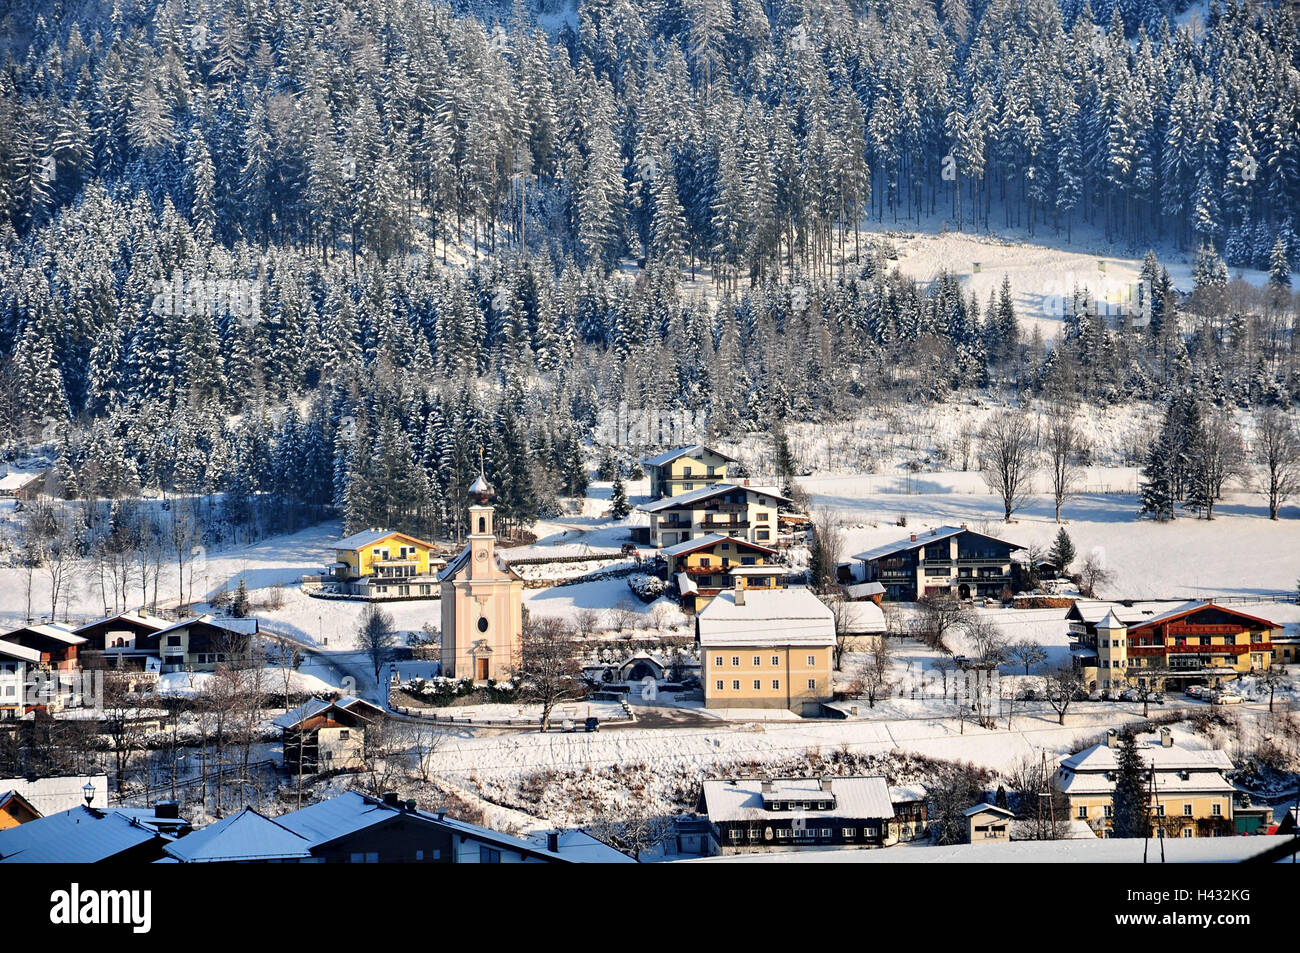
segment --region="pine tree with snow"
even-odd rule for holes
[[[1281,234],[1279,234],[1273,246],[1270,256],[1268,283],[1272,288],[1284,290],[1291,288],[1291,268],[1287,256],[1287,250]]]
[[[1062,526],[1058,531],[1047,557],[1056,567],[1059,572],[1063,574],[1067,573],[1069,567],[1076,557],[1076,550],[1070,536]]]
[[[616,475],[612,485],[610,514],[613,519],[621,520],[627,517],[631,509],[621,471]]]

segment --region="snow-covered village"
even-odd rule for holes
[[[195,864],[460,863],[638,864],[689,872],[745,864],[1289,864],[1300,852],[1300,28],[1298,5],[1247,0],[89,0],[0,7],[0,864],[164,865],[179,890]],[[101,923],[93,894],[84,910],[73,882],[50,922]]]

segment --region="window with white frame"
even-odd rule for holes
[[[1077,817],[1080,819],[1086,819],[1088,816],[1088,809],[1087,805],[1079,805],[1078,810]]]
[[[1184,802],[1183,807],[1183,816],[1187,817],[1191,817],[1193,814],[1193,804]]]
[[[807,664],[811,667],[816,665],[816,657],[813,655],[807,655]]]
[[[815,691],[817,687],[816,679],[808,679],[808,690]]]
[[[780,690],[780,679],[772,679],[772,690]]]
[[[737,691],[740,690],[740,680],[737,679],[732,681],[732,689]]]

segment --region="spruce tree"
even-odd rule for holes
[[[1149,813],[1147,787],[1144,778],[1146,767],[1139,753],[1136,737],[1130,729],[1119,735],[1120,745],[1117,755],[1116,785],[1113,796],[1113,813],[1112,836],[1119,838],[1145,837],[1149,830]]]
[[[1063,574],[1067,572],[1070,565],[1076,557],[1076,549],[1064,527],[1060,527],[1048,555],[1049,560],[1056,566],[1057,570]]]
[[[615,519],[621,520],[627,517],[631,510],[621,472],[615,476],[612,488],[610,514]]]

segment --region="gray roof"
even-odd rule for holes
[[[718,483],[690,492],[665,498],[641,505],[639,509],[645,512],[657,512],[667,509],[685,508],[707,499],[737,490],[742,490],[771,498],[779,503],[791,503],[789,499],[770,489],[751,486],[743,486],[732,483]]]
[[[773,818],[802,817],[809,819],[856,818],[893,818],[894,811],[885,777],[837,777],[828,779],[835,806],[828,810],[812,809],[774,812],[764,808],[762,787],[765,780],[760,778],[728,779],[704,779],[703,786],[706,812],[711,822],[769,820]],[[783,778],[770,780],[782,800],[824,801],[829,797],[818,778]]]
[[[729,461],[734,461],[735,458],[701,444],[693,444],[665,452],[653,457],[645,458],[640,462],[647,466],[662,466],[682,456],[689,455],[698,455],[703,452],[708,452]]]
[[[250,861],[310,857],[310,845],[305,838],[250,808],[245,808],[239,812],[165,846],[165,853],[179,861],[189,863]]]
[[[896,542],[877,547],[871,550],[855,555],[851,558],[864,561],[871,561],[900,552],[905,552],[915,549],[962,534],[968,534],[998,541],[1007,545],[1014,551],[1025,547],[963,527],[942,526],[915,534],[915,540],[911,539],[911,534],[906,538]]]
[[[41,818],[0,832],[0,862],[63,863],[94,863],[111,858],[147,842],[164,836],[126,816],[112,811],[104,812],[82,806]]]

